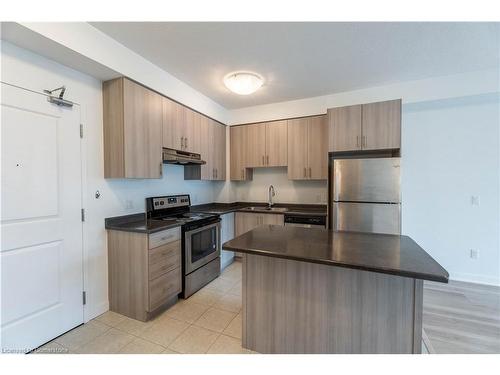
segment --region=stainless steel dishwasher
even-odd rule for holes
[[[310,214],[297,214],[287,213],[284,217],[284,225],[287,226],[301,227],[310,228],[319,228],[326,229],[326,215]]]

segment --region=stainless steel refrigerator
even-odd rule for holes
[[[401,205],[400,182],[400,158],[368,158],[366,159],[337,159],[333,161],[333,170],[331,174],[332,198],[331,214],[332,218],[332,228],[338,230],[396,234],[401,234]]]

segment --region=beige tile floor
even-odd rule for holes
[[[187,353],[192,354],[204,353],[219,354],[249,354],[254,352],[242,348],[241,341],[242,324],[241,275],[241,263],[236,261],[225,269],[218,278],[187,300],[181,300],[175,305],[150,322],[141,322],[109,311],[87,323],[74,329],[39,348],[35,353],[64,353],[109,354],[113,353],[134,354],[162,353],[167,354]]]

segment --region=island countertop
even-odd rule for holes
[[[264,225],[250,231],[223,244],[222,248],[225,250],[258,255],[357,269],[419,279],[448,283],[449,273],[412,239],[406,236],[370,233],[349,232],[269,225]]]

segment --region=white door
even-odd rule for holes
[[[81,170],[79,124],[80,110],[76,104],[73,108],[62,107],[49,103],[44,95],[2,83],[1,88],[1,307],[1,345],[3,352],[26,352],[83,323],[83,304],[82,300],[83,280],[81,201]]]

